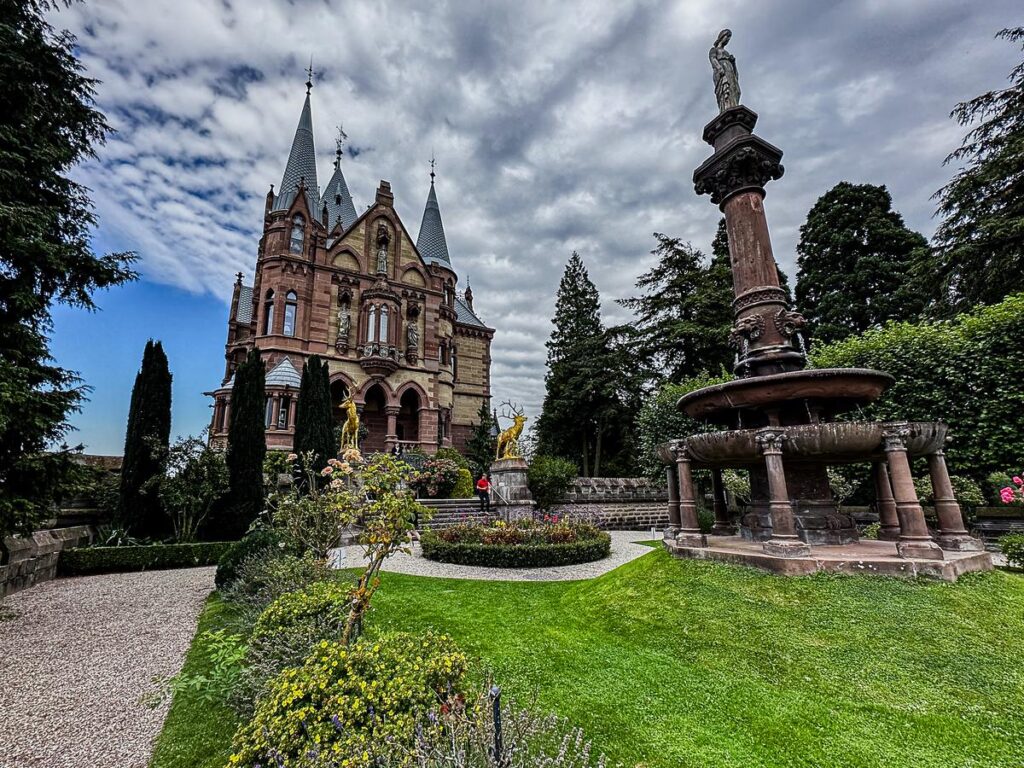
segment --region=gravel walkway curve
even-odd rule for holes
[[[384,563],[383,570],[412,575],[448,578],[505,581],[565,581],[595,578],[652,551],[651,547],[635,542],[652,540],[651,531],[609,531],[612,540],[610,556],[601,560],[577,565],[520,569],[457,565],[432,561],[422,557],[419,545],[415,543],[412,555],[396,554]],[[362,561],[362,551],[357,545],[343,548],[344,560],[336,563],[341,567],[355,567]]]
[[[213,588],[214,567],[58,579],[6,597],[3,607],[16,615],[0,623],[0,768],[145,768],[169,704],[153,709],[140,702],[142,697],[156,688],[152,678],[177,673],[192,639],[203,603]]]

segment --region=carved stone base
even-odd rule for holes
[[[676,536],[679,531],[679,528],[670,526],[666,527],[663,533],[663,539],[667,541],[674,541]]]
[[[965,534],[940,535],[938,541],[939,547],[944,550],[957,552],[984,551],[984,545],[980,540]]]
[[[793,558],[806,557],[810,555],[810,546],[805,543],[798,540],[786,540],[770,539],[762,544],[764,553],[775,557],[788,558]]]
[[[528,505],[532,500],[532,496],[528,488],[527,477],[528,463],[522,458],[496,460],[491,466],[490,471],[491,480],[494,490],[493,503],[499,506],[513,506],[524,503]]]
[[[929,540],[927,541],[898,541],[896,545],[898,554],[903,558],[908,559],[923,559],[944,560],[943,550],[935,543]]]
[[[716,522],[711,529],[711,534],[721,536],[731,536],[737,534],[737,529],[734,523]]]
[[[680,532],[675,537],[675,541],[678,546],[685,547],[698,548],[707,547],[708,544],[706,535],[698,533]]]

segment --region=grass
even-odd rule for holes
[[[1024,622],[1024,577],[1000,572],[967,576],[956,584],[847,576],[780,577],[715,563],[673,560],[663,551],[655,551],[597,579],[585,582],[531,583],[458,581],[385,574],[368,631],[434,629],[447,632],[491,670],[506,692],[523,701],[537,695],[537,707],[569,716],[613,759],[630,766],[913,766],[917,768],[1019,766],[1024,749],[1024,670],[1020,664]],[[227,725],[205,726],[176,701],[160,744],[167,751],[172,741],[204,733],[216,736],[217,762],[191,762],[153,762],[156,766],[222,764],[230,734]]]

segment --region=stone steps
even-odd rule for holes
[[[423,524],[417,524],[417,528],[426,528],[439,529],[467,523],[488,523],[496,520],[498,516],[494,509],[489,513],[481,513],[479,509],[479,501],[475,498],[472,499],[435,499],[419,500],[434,512],[430,521]]]

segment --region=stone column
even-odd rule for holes
[[[400,412],[400,406],[392,406],[391,405],[383,407],[387,418],[385,442],[386,448],[389,452],[397,442],[397,417]]]
[[[729,514],[722,475],[722,469],[712,469],[713,508],[715,521],[711,532],[716,535],[729,536],[736,534],[736,530]]]
[[[980,541],[970,536],[964,525],[962,513],[954,494],[944,456],[944,451],[940,449],[927,457],[934,499],[934,503],[940,531],[938,541],[940,548],[950,551],[980,551],[984,548]]]
[[[669,521],[668,526],[665,531],[665,538],[669,539],[675,537],[679,530],[680,526],[680,509],[678,485],[678,477],[676,468],[672,467],[666,467],[667,482],[668,502],[668,513]]]
[[[677,544],[687,547],[707,547],[706,537],[700,530],[697,509],[696,495],[694,486],[688,449],[684,444],[677,444],[674,448],[675,453],[679,492],[679,511],[680,527],[675,539]]]
[[[277,430],[278,420],[279,396],[275,395],[270,396],[270,410],[271,416],[269,425],[266,427],[272,430]],[[264,419],[266,416],[266,411],[264,414]],[[264,407],[266,408],[266,402]]]
[[[875,489],[876,504],[880,524],[879,539],[887,541],[897,541],[900,535],[900,526],[887,467],[884,461],[873,462],[872,471]]]
[[[906,446],[910,431],[909,425],[903,421],[887,425],[883,433],[884,445],[901,532],[897,544],[897,552],[904,558],[934,559],[939,560],[944,559],[942,551],[930,538],[922,509],[914,487]]]
[[[789,498],[782,456],[782,447],[787,435],[783,430],[768,427],[758,431],[756,439],[764,457],[769,487],[769,511],[772,524],[772,537],[763,543],[763,549],[766,554],[788,558],[810,556],[810,547],[798,538],[792,504]]]

